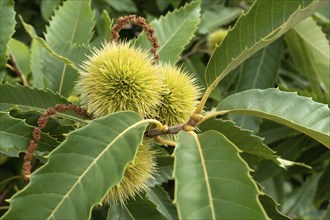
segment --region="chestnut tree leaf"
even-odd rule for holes
[[[267,214],[271,219],[282,220],[289,220],[292,218],[290,218],[279,212],[280,211],[276,208],[280,205],[278,204],[277,204],[273,198],[266,194],[259,197],[260,201],[265,209],[267,213]]]
[[[330,148],[330,110],[327,105],[315,102],[310,98],[298,96],[296,93],[290,92],[284,92],[274,88],[264,89],[266,90],[253,89],[237,93],[230,96],[221,101],[217,107],[217,110],[227,113],[245,114],[268,119],[295,129],[313,138],[329,148]]]
[[[26,44],[14,38],[11,38],[7,45],[8,47],[8,52],[13,60],[15,64],[17,69],[22,73],[22,77],[26,78],[30,72],[30,51]],[[24,80],[26,84],[26,79],[24,79]]]
[[[161,213],[169,220],[173,220],[178,219],[177,212],[175,205],[174,205],[172,200],[169,196],[168,194],[161,186],[157,185],[147,190],[146,194],[147,198],[155,204],[160,213]]]
[[[197,29],[200,22],[200,0],[196,0],[180,8],[168,13],[157,20],[152,21],[150,24],[155,30],[155,35],[159,41],[160,47],[157,51],[159,54],[161,60],[169,63],[174,64],[179,60],[181,54],[185,47],[190,41],[193,37],[195,32]],[[141,34],[135,42],[135,46],[139,46],[145,49],[150,49],[150,43],[147,38],[145,33]]]
[[[14,1],[12,0],[2,0],[0,3],[0,22],[1,26],[0,31],[0,71],[1,73],[4,69],[7,61],[6,54],[7,48],[7,44],[13,34],[14,34],[15,30],[16,21],[15,20]]]
[[[99,204],[110,189],[121,181],[127,164],[133,160],[136,154],[138,147],[142,142],[142,138],[146,128],[147,123],[137,113],[131,112],[118,112],[92,121],[86,126],[70,133],[65,141],[60,144],[49,156],[49,160],[46,164],[31,175],[30,182],[23,190],[17,193],[9,201],[10,207],[2,219],[90,219],[92,208],[97,204]]]
[[[325,34],[315,21],[311,17],[304,20],[298,24],[285,35],[285,39],[296,67],[298,68],[298,70],[306,76],[311,86],[312,91],[316,93],[320,93],[320,87],[328,96],[330,93],[330,79],[329,75],[330,57],[330,53],[329,44]]]
[[[49,24],[46,28],[45,40],[49,47],[58,54],[72,60],[76,65],[82,62],[80,61],[85,58],[85,54],[89,52],[87,46],[92,38],[95,24],[95,15],[91,8],[91,0],[85,0],[83,1],[66,1],[55,11],[54,16],[52,16]],[[43,61],[43,70],[44,78],[48,79],[48,83],[47,88],[57,92],[62,95],[68,97],[71,93],[78,76],[77,70],[66,63],[57,60],[50,54],[46,52],[42,55]]]
[[[214,87],[229,73],[244,61],[253,55],[254,53],[270,44],[281,36],[291,28],[304,19],[308,17],[321,8],[327,5],[327,1],[322,0],[318,1],[308,0],[297,0],[293,1],[281,0],[272,0],[262,1],[255,1],[248,12],[245,15],[244,12],[235,24],[233,28],[230,29],[225,39],[214,51],[208,63],[205,74],[206,81],[209,86]]]
[[[211,32],[215,31],[220,28],[220,27],[229,23],[233,21],[238,18],[241,14],[243,9],[237,8],[226,7],[222,4],[211,4],[208,8],[204,9],[203,14],[202,12],[201,23],[198,32],[202,34],[207,34]]]
[[[108,211],[107,220],[143,220],[150,219],[165,220],[166,218],[156,209],[156,205],[150,201],[146,198],[146,194],[145,194],[138,196],[134,199],[129,200],[126,204],[123,205],[119,204],[111,204]]]
[[[175,188],[175,202],[177,206],[179,219],[269,219],[258,198],[261,193],[248,172],[251,171],[246,163],[239,155],[239,149],[223,135],[216,131],[211,130],[197,135],[193,133],[188,133],[181,131],[178,136],[177,145],[174,152],[175,160],[174,166]]]
[[[0,84],[0,111],[8,111],[12,109],[16,109],[20,111],[36,111],[42,114],[48,107],[53,107],[57,104],[73,104],[61,96],[49,90],[45,91],[46,90],[40,90],[35,88],[31,88],[18,85],[14,86],[7,84]],[[73,121],[82,123],[86,123],[86,121],[80,117],[68,112],[62,113],[58,112],[57,115],[63,118],[65,118]]]
[[[18,157],[18,153],[25,152],[30,140],[32,139],[32,132],[34,127],[27,124],[23,120],[11,117],[8,112],[0,112],[0,124],[1,122],[0,131],[0,154],[6,155],[12,157]],[[40,141],[38,143],[38,147],[36,153],[38,155],[43,155],[45,152],[49,152],[59,145],[59,142],[55,139],[49,136],[48,134],[42,133]]]
[[[157,174],[156,174],[154,179],[150,180],[149,185],[150,183],[150,186],[160,185],[163,183],[167,182],[172,179],[173,179],[173,164],[174,160],[173,157],[167,156],[160,156],[156,158],[157,166]]]
[[[234,124],[232,121],[227,121],[215,119],[210,119],[200,124],[199,129],[203,132],[209,130],[214,130],[219,132],[223,134],[241,150],[246,153],[252,154],[260,157],[264,159],[268,159],[273,161],[279,165],[278,157],[275,152],[263,143],[263,139],[255,135],[250,131],[245,129],[242,129]]]
[[[49,46],[53,48],[60,48],[63,43],[68,43],[84,44],[89,43],[92,38],[93,34],[93,29],[95,25],[94,14],[91,8],[91,0],[85,0],[83,1],[65,1],[55,12],[50,21],[49,26],[46,27],[45,39]]]
[[[242,91],[250,89],[264,89],[269,88],[274,86],[278,71],[280,66],[280,62],[282,57],[283,40],[280,38],[268,46],[264,48],[257,52],[252,56],[245,61],[238,67],[239,71],[239,78],[236,87],[236,92]],[[259,132],[261,120],[257,117],[245,115],[229,115],[229,118],[235,122],[240,127],[254,131],[255,133]]]

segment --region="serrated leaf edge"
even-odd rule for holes
[[[5,84],[1,84],[0,87],[7,86],[14,88],[17,87],[23,88],[25,89],[36,90],[39,92],[46,94],[50,93],[52,95],[57,96],[68,104],[74,104],[72,103],[62,96],[57,92],[53,92],[52,90],[48,89],[41,89],[34,87],[34,88],[18,85]],[[74,121],[84,124],[86,124],[87,121],[79,118],[80,117],[75,117],[64,113],[58,112],[56,112],[56,115],[60,116],[60,117],[68,119]],[[35,107],[27,106],[26,107],[36,111],[40,113],[43,113],[46,109],[39,108]],[[24,106],[22,105],[16,105],[17,104],[13,105],[12,106],[12,107],[7,109],[7,111],[9,111],[13,109],[20,110],[19,106]],[[55,107],[53,106],[48,106],[51,107]],[[15,109],[15,105],[16,107],[16,109]]]
[[[199,7],[202,1],[198,0],[195,0],[197,1],[192,1],[191,3],[187,3],[182,7],[178,8],[173,11],[168,13],[165,15],[161,15],[159,19],[152,22],[151,21],[151,25],[152,25],[157,22],[157,23],[161,23],[163,19],[165,19],[166,16],[171,16],[175,14],[180,13],[180,10],[183,10],[184,12],[185,8],[186,8],[196,3]],[[198,18],[198,22],[194,25],[195,33],[197,30],[197,28],[201,21],[201,16],[200,11],[201,11],[200,7],[199,8],[198,11],[199,13]],[[174,34],[173,34],[171,39],[167,39],[167,41],[162,45],[158,48],[157,52],[160,53],[166,44],[168,42],[173,38]],[[191,31],[190,38],[186,43],[181,45],[183,51],[184,47],[185,49],[186,44],[190,42],[192,37],[195,34],[192,32]],[[190,15],[193,11],[191,11],[187,16],[185,20],[184,21],[190,20],[189,19]],[[185,22],[182,22],[181,26],[180,27],[184,25]],[[178,55],[177,58],[178,59],[180,55]],[[179,29],[178,27],[177,29]]]
[[[301,4],[297,8],[289,17],[285,22],[266,36],[254,44],[249,48],[246,45],[245,47],[236,58],[231,58],[231,60],[222,72],[216,77],[215,78],[211,84],[207,78],[208,67],[210,63],[210,62],[207,65],[204,76],[206,84],[210,87],[215,87],[225,76],[229,74],[230,71],[234,69],[231,65],[234,61],[239,60],[246,55],[246,52],[254,51],[255,52],[265,47],[287,31],[286,29],[288,24],[288,23],[293,22],[298,23],[293,19],[297,16],[296,15],[304,11],[307,11],[314,6],[316,1],[314,1],[304,8],[303,9]],[[228,28],[228,34],[233,31],[233,30],[237,25],[241,19],[247,15],[256,3],[258,1],[255,1],[247,13],[242,12],[241,16],[239,18],[233,27]],[[214,56],[216,49],[222,45],[223,44],[220,44],[216,46],[216,47],[212,54],[212,55],[209,61],[210,61],[211,61],[213,56]],[[253,54],[253,53],[249,56],[248,56],[240,62],[238,63],[236,67],[241,63],[243,62]],[[258,47],[261,43],[262,42],[266,43],[262,47],[258,48]],[[277,34],[282,31],[284,33]],[[213,73],[216,74],[218,73]]]
[[[289,123],[291,125],[297,125],[298,128],[289,126],[290,125],[285,125],[299,131],[313,138],[311,135],[300,129],[300,127],[308,128],[303,125],[293,122],[291,120],[284,118],[280,117],[277,115],[276,115],[269,113],[264,114],[265,112],[247,109],[232,109],[230,110],[222,110],[220,111],[225,111],[226,113],[245,112],[254,112],[258,113],[260,112],[263,114],[268,116],[269,115],[271,117],[258,116],[256,117],[260,117],[265,118],[270,120],[274,120],[271,118],[278,118],[283,119]],[[311,102],[320,104],[323,107],[327,108],[327,105],[313,101],[314,100],[310,97],[299,96],[297,92],[296,91],[294,92],[286,92],[284,93],[296,95],[296,97],[304,98],[307,100],[311,101]],[[284,92],[276,88],[270,88],[265,90],[259,89],[252,89],[256,91],[258,91],[256,90],[264,92],[265,91],[273,90],[277,92]],[[330,137],[329,134],[325,133],[316,130],[312,130],[316,133],[325,135],[329,137]],[[330,141],[329,143],[325,143],[321,142],[323,144],[328,148],[330,148]],[[242,91],[242,93],[245,92],[252,91],[250,90],[245,90],[247,91]],[[222,103],[221,101],[218,106]],[[233,94],[232,96],[235,95],[237,94]]]
[[[101,153],[100,151],[100,153],[86,169],[79,178],[73,185],[70,189],[68,189],[67,193],[63,195],[63,197],[56,207],[52,211],[47,219],[52,219],[57,210],[62,204],[67,197],[68,197],[71,192],[80,181],[80,180],[87,172],[97,161],[100,156],[104,154],[114,143],[126,133],[130,130],[142,124],[146,124],[146,120],[142,120],[142,121],[137,122],[127,128],[120,133],[107,145]],[[141,141],[142,143],[142,138]]]
[[[247,173],[248,178],[250,179],[253,185],[254,185],[257,192],[256,199],[257,203],[260,207],[263,213],[267,220],[271,220],[268,216],[261,203],[259,199],[259,196],[265,194],[261,191],[260,191],[258,186],[256,182],[252,177],[249,172],[254,172],[254,170],[250,168],[246,161],[245,160],[241,158],[240,154],[241,150],[225,136],[219,132],[213,130],[213,132],[215,132],[219,134],[223,137],[236,149],[238,158],[239,158],[247,168],[248,172]],[[198,137],[196,133],[194,132],[189,132],[189,136],[190,134],[196,142],[199,149],[198,148],[199,154],[202,150],[202,146],[201,148]],[[181,215],[179,206],[177,202],[175,197],[173,203],[177,206],[177,210],[179,217],[180,219],[181,217]],[[214,211],[214,207],[212,204],[213,210],[212,214],[213,220],[216,220]],[[203,172],[205,172],[205,166],[203,166]],[[174,166],[173,176],[176,168]],[[176,187],[177,185],[177,180],[175,180],[176,182]],[[175,153],[174,155],[175,159],[176,159]],[[200,156],[202,156],[201,153]],[[208,192],[209,194],[209,189]]]
[[[32,26],[24,21],[21,15],[19,15],[19,17],[25,30],[32,39],[37,41],[42,47],[44,49],[50,53],[53,57],[62,62],[68,65],[73,68],[73,69],[78,70],[78,69],[74,63],[74,62],[69,59],[58,54],[50,47],[44,39],[36,35],[36,33],[32,33],[29,29],[29,25],[32,29]]]
[[[8,113],[10,112],[0,111],[0,114],[4,114],[8,115],[8,117],[15,120],[20,121],[27,127],[31,128],[31,132],[32,132],[32,128],[34,128],[34,127],[26,123],[26,119],[21,119],[13,117]],[[49,135],[49,133],[42,132],[43,135],[47,135],[49,139],[51,139],[59,145],[60,143],[57,139],[52,137],[52,136]],[[40,143],[44,143],[45,145],[49,145],[48,144],[42,141],[42,139],[38,142]],[[24,152],[26,151],[22,150],[19,150],[18,149],[19,153]],[[17,157],[19,157],[18,153],[16,156]],[[18,148],[14,145],[11,146],[15,146],[13,147]],[[38,150],[39,149],[35,150],[38,151]],[[28,139],[27,137],[26,139]]]
[[[167,216],[161,211],[160,206],[160,205],[155,203],[151,200],[149,195],[147,194],[150,193],[151,190],[149,189],[146,194],[146,198],[151,202],[156,205],[156,207],[160,214],[161,213],[165,218]],[[167,201],[172,201],[171,205],[172,204],[174,204],[167,191],[163,189],[160,185],[156,185],[152,188],[159,187],[160,189],[161,190],[162,190],[165,195],[165,199],[169,200]],[[154,194],[156,193],[151,192]]]

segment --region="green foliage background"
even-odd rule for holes
[[[329,62],[330,4],[325,0],[256,0],[214,0],[158,0],[154,1],[132,0],[31,0],[1,0],[0,10],[0,216],[5,219],[226,219],[328,219],[330,194],[329,182],[330,170],[330,72]],[[79,93],[76,86],[80,66],[90,53],[92,47],[99,47],[111,37],[111,25],[122,15],[135,14],[145,17],[154,28],[160,44],[159,53],[162,61],[181,66],[196,77],[205,94],[198,109],[203,111],[204,119],[195,134],[179,131],[176,148],[154,144],[160,153],[157,157],[158,173],[150,183],[150,189],[125,205],[99,205],[106,193],[121,180],[126,166],[133,159],[149,122],[133,112],[119,112],[96,120],[87,120],[72,113],[59,113],[50,120],[43,132],[33,164],[35,170],[28,185],[23,179],[22,172],[23,156],[39,117],[47,108],[60,104],[79,103]],[[121,38],[135,41],[135,47],[150,48],[149,42],[138,26],[129,26],[120,32]],[[222,43],[216,46],[213,52],[207,46],[208,36],[219,28],[231,29]]]

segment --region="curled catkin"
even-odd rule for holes
[[[37,122],[37,127],[33,130],[32,134],[33,138],[30,142],[25,154],[24,159],[23,167],[24,177],[25,180],[28,180],[31,173],[31,161],[33,157],[33,155],[36,150],[38,146],[38,141],[40,140],[41,136],[41,130],[46,127],[50,117],[56,114],[57,110],[59,112],[64,112],[68,110],[72,110],[78,115],[80,115],[86,118],[90,118],[86,111],[80,107],[76,105],[68,104],[70,105],[58,104],[54,107],[51,107],[47,109],[46,110],[39,118]]]
[[[157,54],[157,48],[159,48],[159,45],[158,40],[154,34],[155,30],[154,32],[153,26],[152,28],[143,17],[138,17],[135,15],[127,15],[129,16],[124,16],[119,18],[117,22],[118,23],[114,25],[112,29],[112,35],[110,39],[110,42],[117,42],[117,41],[119,37],[119,31],[126,25],[130,23],[142,27],[143,31],[145,31],[149,40],[151,44],[151,47],[150,51],[154,56],[152,63],[153,62],[154,63],[159,60],[159,54]]]

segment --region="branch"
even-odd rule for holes
[[[28,84],[26,79],[24,75],[18,68],[12,56],[10,56],[10,59],[9,59],[12,65],[11,64],[12,68],[12,69],[20,79],[20,80],[22,84],[22,85],[26,86]]]
[[[187,123],[173,126],[168,126],[167,128],[160,131],[158,128],[152,129],[145,133],[146,136],[149,137],[155,137],[161,135],[172,134],[176,134],[182,130],[187,131],[194,131],[196,126],[203,118],[203,116],[199,114],[193,114],[190,118]]]
[[[152,129],[148,131],[147,131],[145,135],[148,137],[155,137],[160,135],[171,134],[176,134],[180,131],[183,130],[184,124],[179,124],[181,125],[169,126],[167,131],[161,131],[156,128]]]

